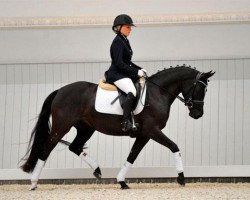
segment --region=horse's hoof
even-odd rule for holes
[[[123,181],[119,182],[120,186],[121,184],[121,188],[122,190],[126,189],[130,189],[128,185]]]
[[[35,191],[37,188],[37,182],[33,182],[32,181],[31,186],[29,190],[31,191]]]
[[[177,179],[177,181],[179,185],[184,187],[185,185],[185,178],[183,172],[181,173],[179,173]]]
[[[101,180],[101,176],[102,176],[100,168],[98,168],[100,167],[96,168],[93,174],[98,180]]]
[[[36,187],[32,187],[28,190],[32,191],[35,191],[37,189],[37,185]]]

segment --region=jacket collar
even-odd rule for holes
[[[127,37],[122,34],[123,33],[118,33],[117,35],[121,38],[126,41],[128,41]]]
[[[129,40],[128,41],[127,37],[120,33],[118,33],[117,36],[121,38],[126,44],[131,51],[132,53],[132,49],[130,45]]]

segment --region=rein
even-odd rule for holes
[[[188,99],[189,100],[186,100],[180,96],[179,95],[175,95],[164,88],[156,83],[150,80],[149,79],[147,75],[145,73],[145,77],[146,81],[147,81],[155,85],[160,88],[160,89],[166,93],[167,93],[175,97],[183,103],[185,103],[183,104],[189,108],[192,108],[194,103],[199,103],[204,104],[204,101],[197,100],[193,100],[193,96],[197,83],[199,83],[203,84],[206,88],[207,86],[208,85],[200,80],[199,79],[202,74],[203,73],[199,72],[196,77],[193,88],[193,92],[192,93]],[[191,87],[190,90],[192,89]]]
[[[148,79],[148,76],[145,77],[146,81],[147,81],[157,86],[162,90],[167,93],[175,97],[185,104],[186,102],[186,100],[178,95],[177,96],[173,94],[167,90],[156,83]]]

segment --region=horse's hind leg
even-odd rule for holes
[[[35,190],[37,187],[37,183],[39,179],[40,174],[42,170],[49,155],[54,148],[57,144],[62,138],[70,129],[69,127],[60,127],[60,129],[54,128],[57,126],[53,125],[52,124],[52,129],[50,134],[45,143],[43,147],[43,151],[41,152],[39,152],[38,160],[34,169],[31,176],[31,186],[30,190]]]
[[[84,123],[78,123],[74,126],[77,130],[77,134],[75,138],[71,144],[70,143],[69,150],[71,151],[77,155],[89,165],[94,171],[93,175],[98,179],[100,180],[101,178],[101,171],[98,164],[97,164],[95,160],[88,156],[86,152],[83,151],[84,146],[85,144],[90,138],[93,134],[95,130]]]

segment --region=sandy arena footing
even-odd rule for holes
[[[29,185],[0,185],[0,200],[9,200],[20,199],[24,200],[28,199],[43,200],[66,199],[89,200],[110,200],[108,199],[117,200],[115,199],[124,200],[131,200],[135,199],[146,200],[151,200],[172,199],[176,200],[181,199],[191,200],[200,199],[212,200],[219,199],[233,199],[250,200],[250,183],[188,183],[185,187],[181,187],[175,183],[132,183],[128,185],[132,188],[128,190],[121,190],[118,184],[82,184],[62,185],[44,184],[40,184],[36,191],[29,191]]]

